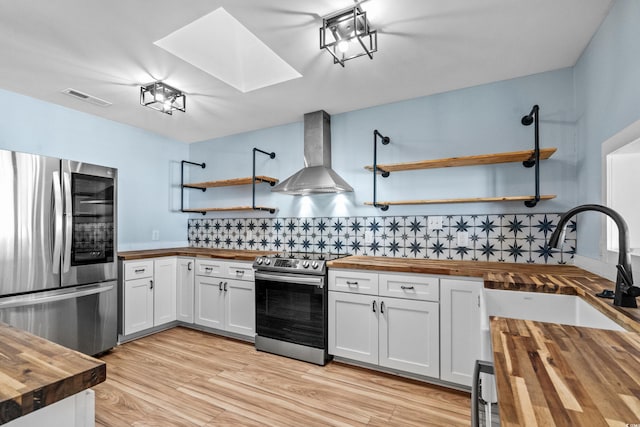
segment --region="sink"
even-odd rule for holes
[[[487,322],[486,326],[488,330],[488,316],[494,316],[563,324],[577,326],[620,331],[626,331],[620,325],[577,296],[515,291],[484,289],[483,321]]]

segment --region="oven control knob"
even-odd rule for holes
[[[309,267],[309,265],[310,265],[308,260],[304,260],[302,263],[303,268],[305,268],[305,269]]]
[[[256,263],[259,265],[262,265],[263,261],[264,261],[263,258],[260,257],[256,259]]]
[[[313,261],[311,265],[313,269],[317,269],[319,266],[319,265],[317,261]]]
[[[271,260],[268,258],[267,257],[264,261],[265,266],[266,265],[270,265],[271,264]]]

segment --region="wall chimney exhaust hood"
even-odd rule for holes
[[[304,161],[305,167],[277,185],[270,191],[293,195],[302,195],[328,193],[352,192],[353,188],[331,168],[331,148],[330,115],[321,109],[320,111],[304,114]]]

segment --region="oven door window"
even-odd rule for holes
[[[325,303],[326,293],[325,288],[312,285],[306,285],[256,279],[256,332],[261,336],[318,348],[324,348],[326,339],[325,334],[325,320],[326,316]]]
[[[71,257],[71,265],[75,266],[110,262],[114,261],[114,180],[109,178],[73,173],[71,186],[73,219]]]

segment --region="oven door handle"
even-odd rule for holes
[[[255,280],[262,280],[272,282],[276,281],[290,283],[305,285],[314,285],[320,287],[324,286],[324,277],[308,277],[300,275],[292,275],[270,274],[261,273],[256,271],[255,276]]]

